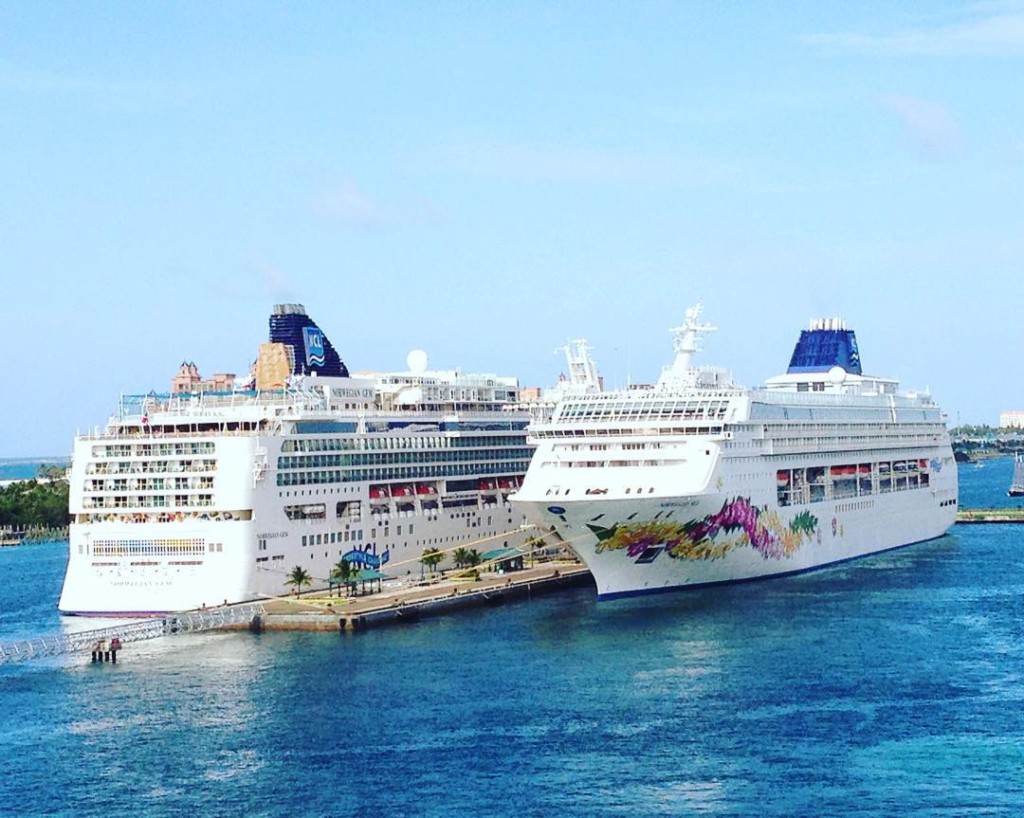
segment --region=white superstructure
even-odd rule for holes
[[[455,548],[483,551],[524,545],[523,517],[512,509],[507,496],[519,485],[533,451],[526,441],[527,414],[508,410],[519,400],[516,378],[427,370],[423,353],[410,354],[408,371],[351,377],[320,331],[299,305],[282,305],[271,319],[271,342],[259,362],[286,362],[287,376],[280,387],[212,392],[203,390],[125,397],[106,429],[76,438],[70,480],[70,558],[58,609],[69,614],[154,614],[283,595],[292,590],[286,583],[296,566],[312,577],[312,587],[324,587],[341,558],[356,568],[377,569],[395,577],[420,576],[424,551],[440,550],[450,566]]]
[[[929,394],[901,392],[895,380],[862,375],[855,336],[840,319],[817,320],[801,335],[787,373],[768,380],[761,389],[747,389],[735,384],[724,370],[692,366],[700,335],[715,328],[700,322],[700,306],[687,310],[685,324],[675,330],[675,359],[653,387],[564,396],[549,419],[530,427],[537,448],[523,485],[512,502],[544,534],[570,546],[592,570],[601,599],[797,572],[937,537],[955,521],[958,477],[943,415]]]

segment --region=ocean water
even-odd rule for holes
[[[37,477],[40,467],[44,465],[57,465],[67,468],[70,464],[70,458],[54,457],[45,459],[33,458],[0,458],[0,481],[19,480],[29,480]]]
[[[115,665],[90,665],[87,655],[0,667],[0,812],[13,815],[482,816],[817,815],[1016,816],[1024,809],[1024,525],[958,526],[942,539],[797,577],[599,605],[588,588],[362,634],[213,634],[181,636],[127,645]],[[53,610],[66,558],[66,542],[0,550],[0,640],[73,625]],[[963,491],[995,504],[997,478],[968,466]]]

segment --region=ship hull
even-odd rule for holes
[[[396,580],[419,577],[426,570],[421,558],[428,547],[441,550],[440,568],[452,567],[455,549],[522,548],[526,539],[522,516],[514,517],[507,496],[520,479],[526,463],[501,477],[461,479],[457,492],[446,475],[419,482],[426,494],[379,496],[369,481],[286,486],[275,479],[274,467],[286,454],[281,451],[288,438],[235,436],[176,438],[176,447],[209,447],[217,502],[196,510],[154,509],[142,505],[98,508],[83,488],[95,477],[99,449],[149,445],[134,439],[77,440],[71,480],[72,508],[78,521],[69,526],[69,560],[57,609],[64,615],[147,616],[288,596],[296,590],[289,579],[298,567],[309,577],[302,590],[329,589],[331,573],[343,558],[353,567],[380,570]],[[137,455],[122,454],[127,491],[141,491],[127,483],[155,474],[167,484],[173,479],[193,479],[190,471],[134,471],[136,462],[154,468]],[[252,467],[265,457],[271,466],[266,472]],[[405,479],[391,482],[405,486],[416,485]],[[485,463],[493,472],[507,466]]]
[[[353,550],[358,544],[329,536],[332,527],[278,519],[270,531],[258,530],[254,521],[215,522],[105,523],[71,526],[70,557],[57,609],[64,615],[111,616],[149,616],[287,596],[295,590],[289,583],[289,573],[297,566],[303,567],[311,578],[307,590],[327,588],[329,574],[340,559],[359,560]],[[453,518],[450,514],[414,513],[396,517],[416,538],[395,536],[362,552],[364,560],[371,560],[394,579],[416,578],[425,571],[421,558],[426,543],[452,543],[485,551],[491,548],[524,547],[527,535],[507,504],[481,502]],[[441,567],[451,567],[451,546],[445,550]],[[170,547],[192,550],[170,553]],[[312,545],[313,536],[323,541]]]
[[[769,490],[758,493],[718,492],[687,496],[569,501],[565,498],[529,500],[528,485],[515,502],[538,530],[565,542],[592,571],[600,600],[657,593],[801,573],[943,536],[956,519],[956,479],[916,490],[779,508],[772,505]]]
[[[72,525],[69,538],[70,557],[58,606],[60,612],[67,615],[110,616],[155,615],[249,600],[267,589],[255,589],[251,542],[253,526],[251,522],[211,522],[204,526],[185,522]],[[183,553],[169,553],[170,548],[179,548]]]
[[[570,546],[592,571],[600,599],[767,578],[807,571],[939,537],[955,522],[958,478],[943,414],[928,393],[900,392],[896,380],[864,375],[854,334],[841,319],[819,319],[801,334],[786,373],[767,380],[763,388],[748,390],[733,382],[724,370],[691,366],[699,336],[715,328],[699,321],[701,306],[687,310],[685,324],[675,329],[675,359],[653,386],[564,396],[550,415],[530,428],[537,449],[515,501],[540,534]]]

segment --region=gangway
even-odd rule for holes
[[[255,617],[266,615],[263,603],[250,603],[174,613],[163,617],[129,622],[121,625],[0,644],[0,665],[36,658],[40,658],[90,650],[100,642],[107,642],[116,637],[124,644],[169,635],[199,632],[233,626],[250,624]]]

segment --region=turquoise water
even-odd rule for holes
[[[58,457],[46,459],[9,459],[0,458],[0,481],[15,480],[26,480],[36,478],[40,467],[44,465],[58,465],[64,467],[70,466],[70,459]]]
[[[797,577],[653,598],[596,604],[590,588],[354,636],[327,634],[193,635],[128,645],[117,665],[92,666],[84,656],[1,668],[0,813],[61,815],[446,816],[653,815],[1019,815],[1024,796],[1024,526],[961,526],[940,540]],[[61,627],[53,608],[66,556],[66,542],[0,550],[0,638]],[[987,498],[982,471],[964,475],[965,491]]]

